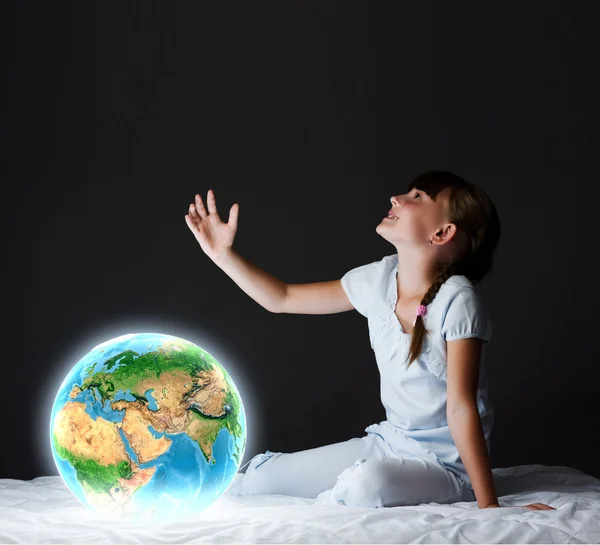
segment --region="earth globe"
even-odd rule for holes
[[[241,397],[230,376],[218,361],[197,345],[178,337],[155,333],[124,334],[98,345],[77,362],[62,382],[52,407],[50,423],[50,437],[53,459],[64,482],[77,499],[98,514],[155,521],[190,518],[196,516],[213,503],[226,491],[238,471],[246,445],[246,419]]]

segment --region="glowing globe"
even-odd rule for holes
[[[196,516],[224,493],[237,473],[246,446],[246,418],[239,392],[225,369],[208,353],[196,345],[180,338],[161,334],[146,333],[124,335],[100,344],[78,361],[63,381],[54,401],[50,423],[50,436],[54,461],[66,485],[83,504],[100,514],[148,520],[170,520]]]

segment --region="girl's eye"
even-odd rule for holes
[[[415,196],[419,195],[418,191],[417,193],[416,191]]]

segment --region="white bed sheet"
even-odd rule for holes
[[[540,502],[556,507],[556,511],[533,511],[520,507],[478,509],[476,502],[462,502],[443,506],[434,502],[421,505],[378,509],[353,508],[342,506],[317,506],[314,499],[280,495],[230,496],[226,493],[195,519],[154,525],[136,524],[121,520],[108,525],[106,520],[81,504],[70,492],[59,476],[43,476],[32,480],[0,479],[0,543],[329,543],[600,543],[600,479],[566,466],[523,465],[507,468],[494,468],[493,473],[500,504],[504,506],[517,506]]]

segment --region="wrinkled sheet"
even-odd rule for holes
[[[0,479],[0,543],[260,543],[600,543],[600,480],[575,469],[563,466],[524,465],[507,468],[494,468],[493,473],[497,494],[502,508],[479,509],[476,502],[462,502],[443,506],[434,502],[420,505],[377,509],[354,508],[343,506],[317,506],[314,499],[280,495],[228,496],[227,492],[196,518],[183,521],[155,524],[137,524],[121,520],[111,522],[82,505],[72,494],[58,475],[38,477],[32,480]],[[538,502],[550,505],[557,511],[532,511],[519,506]]]

